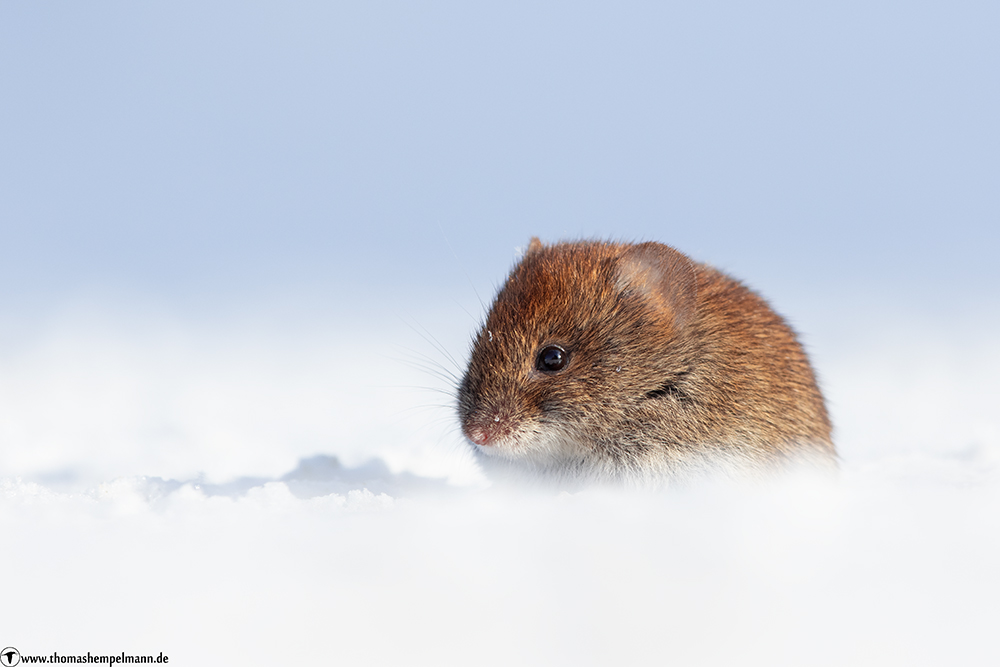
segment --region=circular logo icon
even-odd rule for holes
[[[12,647],[7,647],[0,651],[0,664],[4,667],[12,667],[20,663],[21,657],[18,650]]]

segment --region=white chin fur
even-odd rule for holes
[[[561,433],[541,432],[531,429],[522,429],[487,446],[473,445],[478,453],[484,457],[542,467],[558,466],[562,462],[580,459],[584,452],[583,447],[570,438]]]
[[[535,485],[568,489],[576,489],[590,484],[627,482],[613,465],[597,456],[587,445],[581,444],[570,435],[556,431],[540,432],[533,430],[524,430],[513,436],[500,440],[488,447],[474,446],[486,474],[495,482]]]

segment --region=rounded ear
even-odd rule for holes
[[[616,284],[619,290],[641,294],[657,307],[670,313],[678,330],[692,320],[696,306],[697,292],[696,272],[693,262],[686,256],[671,247],[657,243],[648,242],[629,247],[618,260]]]
[[[529,256],[543,249],[543,245],[539,238],[535,236],[531,237],[531,238],[527,248],[524,254],[525,257]]]

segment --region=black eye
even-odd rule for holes
[[[544,347],[539,353],[536,362],[536,368],[541,371],[550,372],[558,371],[565,367],[569,356],[565,350],[558,346],[554,345]]]

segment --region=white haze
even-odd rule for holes
[[[472,323],[462,310],[411,325],[400,321],[364,335],[344,335],[333,322],[281,323],[278,317],[208,323],[126,314],[90,303],[35,324],[32,335],[11,340],[0,360],[0,524],[8,544],[0,557],[6,576],[0,641],[27,654],[165,653],[173,664],[232,664],[319,660],[340,664],[527,665],[636,664],[884,665],[995,664],[1000,595],[1000,435],[994,410],[1000,361],[995,335],[884,322],[862,337],[810,335],[837,426],[844,471],[836,482],[794,477],[761,489],[709,485],[655,494],[592,492],[570,495],[516,493],[491,488],[476,469],[455,429],[445,381],[420,367],[429,356],[433,371],[450,367],[430,338],[461,360]]]

